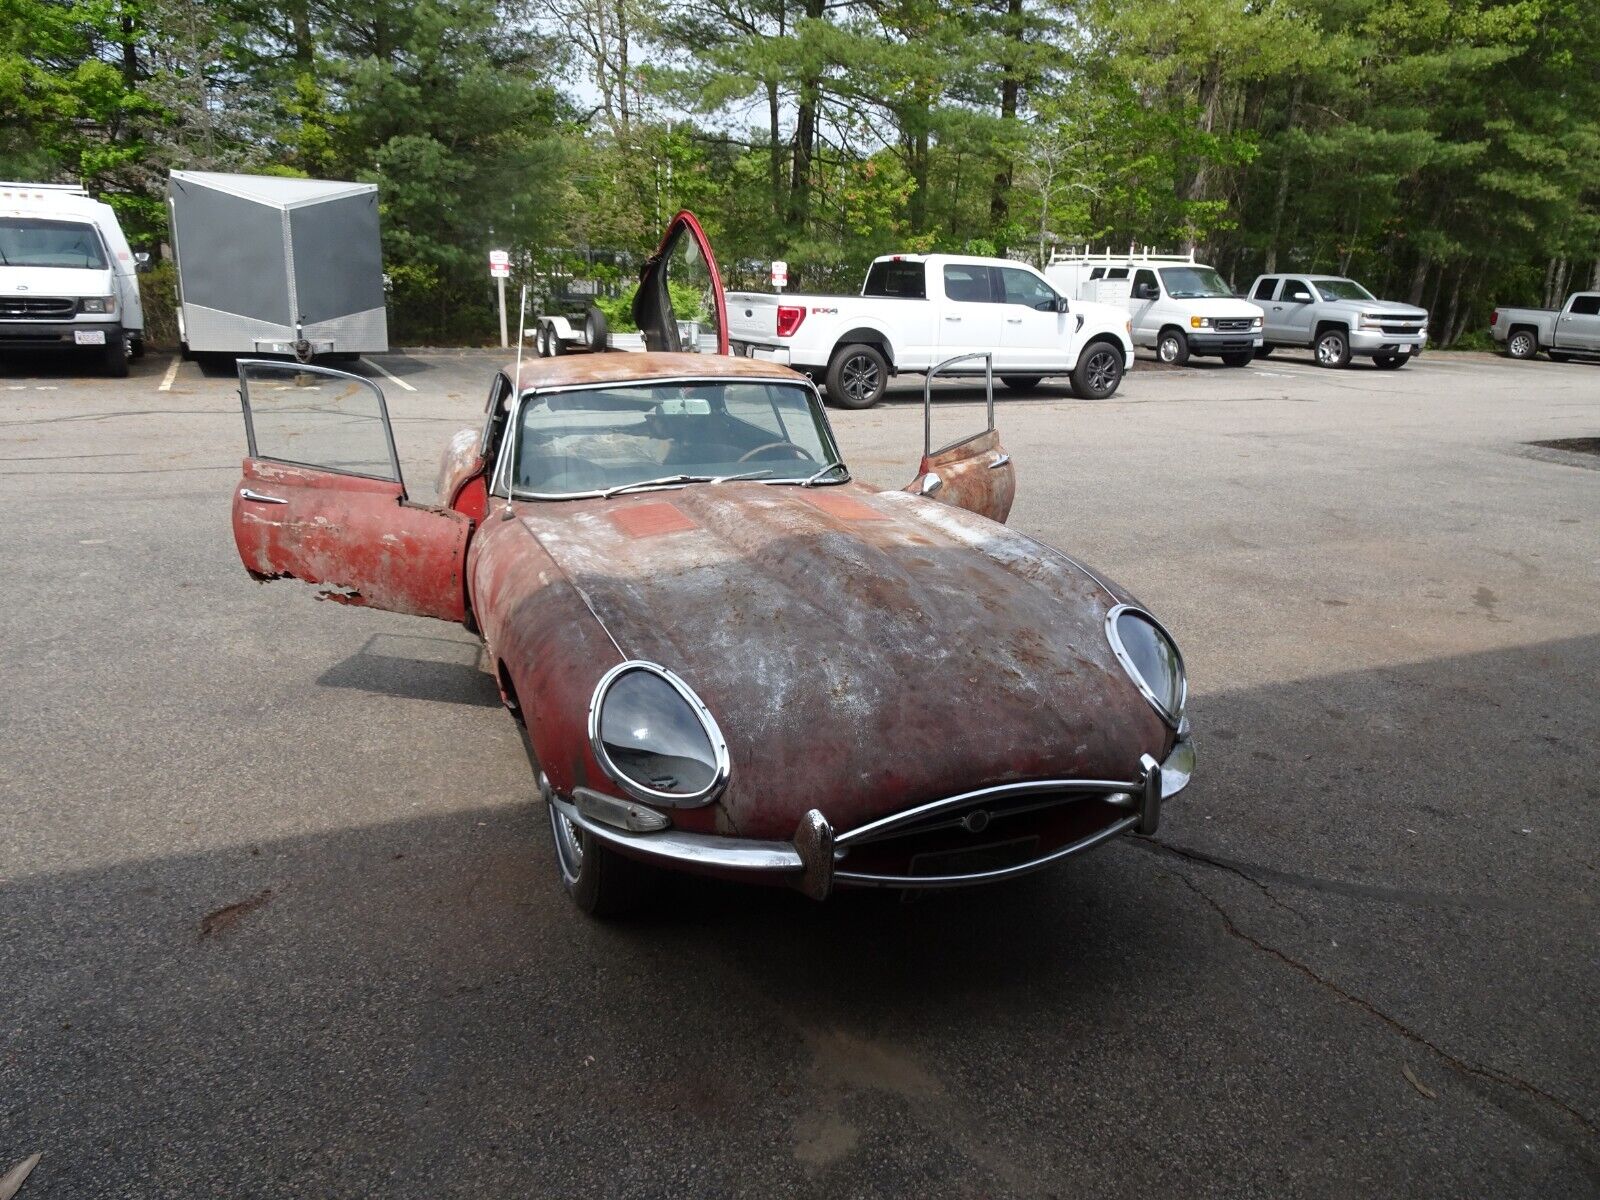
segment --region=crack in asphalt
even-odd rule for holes
[[[1235,863],[1211,857],[1202,852],[1167,843],[1150,840],[1135,840],[1129,844],[1153,853],[1167,854],[1187,861],[1225,871],[1256,887],[1267,900],[1277,907],[1293,915],[1305,925],[1309,926],[1312,922],[1303,912],[1274,895],[1266,883],[1251,874]]]
[[[1278,961],[1344,1001],[1372,1016],[1399,1035],[1430,1052],[1451,1068],[1466,1075],[1511,1088],[1560,1110],[1580,1126],[1592,1137],[1600,1136],[1600,1128],[1593,1119],[1561,1098],[1528,1081],[1497,1069],[1470,1062],[1451,1053],[1361,996],[1349,991],[1298,960],[1242,930],[1223,906],[1201,887],[1180,871],[1168,870],[1171,874],[1198,896],[1217,914],[1229,936]]]

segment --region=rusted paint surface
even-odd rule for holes
[[[464,571],[466,546],[473,523],[459,513],[403,503],[402,484],[246,458],[240,483],[233,495],[232,526],[241,561],[257,579],[290,578],[350,591],[340,601],[461,622],[465,615]],[[284,500],[279,504],[245,500],[240,493],[244,488]]]
[[[515,363],[508,363],[503,370],[508,379],[517,377],[519,394],[530,389],[551,390],[566,387],[617,382],[646,384],[661,379],[758,379],[779,381],[812,387],[810,379],[786,366],[749,358],[682,353],[614,353],[570,355],[549,358],[525,357],[519,371]]]
[[[687,530],[695,527],[694,521],[678,507],[667,501],[642,503],[626,506],[612,513],[611,519],[622,532],[631,537],[637,538]]]
[[[1002,447],[997,430],[989,430],[935,455],[922,457],[917,478],[904,490],[921,495],[924,479],[930,473],[937,473],[943,485],[930,498],[945,504],[961,508],[1002,524],[1007,519],[1015,498],[1016,482],[1014,465]],[[1001,466],[993,465],[1003,459]]]
[[[927,499],[848,484],[829,489],[881,517],[867,522],[830,513],[799,489],[738,484],[692,486],[671,495],[695,527],[669,537],[631,538],[614,518],[625,508],[662,501],[638,497],[516,505],[517,521],[490,520],[474,571],[486,631],[492,626],[496,653],[539,675],[521,699],[544,729],[561,729],[549,752],[567,757],[571,779],[595,772],[581,727],[593,685],[621,657],[653,659],[681,674],[712,709],[729,742],[734,774],[715,812],[674,813],[675,823],[764,838],[788,838],[808,808],[819,807],[840,832],[912,804],[995,784],[1038,778],[1133,779],[1142,753],[1164,758],[1172,736],[1115,662],[1102,627],[1113,597],[1073,562],[987,519]],[[552,613],[520,589],[554,587],[567,594],[559,635],[548,628]],[[583,654],[551,645],[590,625],[617,645],[590,640]],[[503,556],[538,560],[538,569],[485,568]],[[534,545],[507,547],[518,526]],[[558,673],[539,654],[560,656]]]
[[[483,472],[484,463],[480,450],[483,435],[481,429],[463,428],[452,435],[441,457],[439,469],[436,476],[435,495],[439,504],[448,507],[456,507],[459,494],[468,482]]]

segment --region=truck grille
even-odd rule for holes
[[[1382,324],[1381,328],[1384,333],[1395,335],[1412,335],[1421,331],[1424,326],[1423,322],[1417,321],[1409,322],[1391,322]]]
[[[1250,330],[1253,322],[1251,318],[1238,318],[1234,319],[1214,319],[1211,327],[1220,332],[1246,332]]]
[[[49,320],[70,319],[76,312],[77,302],[72,298],[0,297],[0,319],[26,319]]]

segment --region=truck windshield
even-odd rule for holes
[[[1161,268],[1160,273],[1169,296],[1175,299],[1218,297],[1231,297],[1233,293],[1219,274],[1213,268],[1202,266]]]
[[[1314,285],[1324,301],[1353,300],[1367,300],[1376,299],[1365,288],[1351,279],[1314,279]]]
[[[745,478],[765,483],[835,483],[848,478],[812,390],[801,385],[774,381],[712,380],[702,381],[610,386],[531,394],[524,402],[515,447],[515,493],[537,499],[582,498],[638,487],[683,486]]]
[[[92,224],[23,217],[0,217],[0,265],[25,267],[106,269],[107,261],[99,234]]]

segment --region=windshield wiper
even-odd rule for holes
[[[758,470],[735,474],[724,475],[710,478],[706,481],[719,484],[728,482],[763,478],[772,475],[770,468],[765,470]]]
[[[661,486],[667,486],[698,482],[709,482],[714,477],[680,474],[623,484],[599,491],[595,495],[599,498],[607,498],[631,491]]]
[[[841,461],[837,461],[828,464],[804,479],[777,479],[770,481],[773,485],[792,484],[804,487],[814,486],[820,482],[824,476],[835,470],[846,469],[845,464]]]

